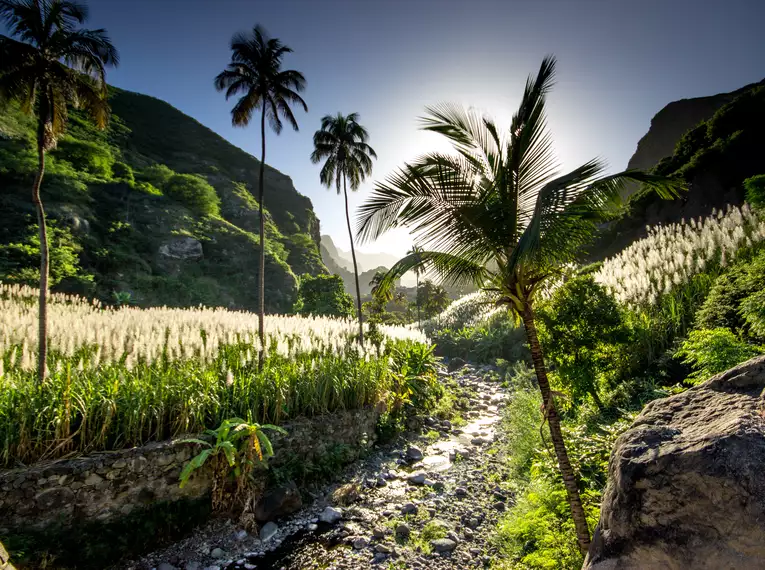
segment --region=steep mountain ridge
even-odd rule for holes
[[[71,112],[66,135],[48,156],[42,194],[52,225],[52,269],[54,289],[91,294],[108,301],[116,293],[139,305],[220,305],[254,310],[257,302],[258,205],[256,197],[260,161],[162,100],[114,88],[109,91],[112,116],[108,129],[99,132],[78,111]],[[33,121],[12,104],[0,109],[0,209],[3,213],[3,224],[0,228],[0,280],[35,283],[38,250],[35,221],[29,196],[36,165]],[[319,224],[309,199],[298,192],[289,177],[267,165],[265,169],[266,231],[266,302],[268,311],[288,311],[296,299],[296,275],[327,272],[319,252]],[[209,211],[200,211],[200,201],[209,183],[214,190],[209,199],[220,204]]]

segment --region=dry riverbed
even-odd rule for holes
[[[499,431],[502,405],[507,395],[488,369],[478,369],[468,366],[454,373],[440,372],[441,379],[455,379],[469,407],[461,413],[465,423],[461,426],[427,417],[421,430],[401,436],[393,444],[376,448],[366,457],[349,466],[334,482],[313,492],[314,500],[292,516],[263,526],[258,536],[250,535],[229,522],[214,521],[201,528],[190,538],[122,567],[126,569],[189,570],[285,570],[389,568],[438,570],[487,567],[496,554],[490,539],[497,521],[511,498],[498,484],[501,467],[492,446],[503,435]]]

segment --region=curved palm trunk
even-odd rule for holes
[[[45,213],[40,196],[40,189],[45,169],[45,153],[41,137],[38,141],[38,171],[34,183],[32,195],[32,200],[35,207],[38,220],[41,262],[40,267],[38,330],[38,380],[41,384],[46,377],[47,345],[47,310],[49,267],[49,248]],[[41,131],[45,127],[41,126]]]
[[[262,147],[259,180],[259,229],[260,237],[259,270],[258,284],[259,290],[259,309],[258,313],[260,346],[258,364],[259,372],[263,368],[266,346],[264,324],[264,318],[265,312],[264,307],[265,285],[265,242],[264,209],[264,181],[265,159],[265,121],[266,109],[264,103],[261,118],[261,141]]]
[[[349,235],[354,271],[357,307],[357,313],[359,325],[359,341],[362,345],[364,341],[362,314],[362,309],[360,293],[359,279],[352,232],[349,214],[349,208],[345,174],[343,174],[343,189],[344,193],[346,218]]]
[[[556,455],[566,491],[569,504],[575,525],[578,543],[582,554],[587,555],[590,543],[590,534],[577,483],[577,479],[570,462],[561,431],[560,420],[552,397],[541,348],[537,335],[533,311],[529,301],[524,304],[522,315],[534,367],[545,406],[545,413],[549,427],[554,450]]]

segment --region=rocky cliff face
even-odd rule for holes
[[[674,570],[765,569],[765,357],[757,357],[683,393],[649,403],[629,430],[618,439],[610,460],[608,485],[603,498],[601,516],[584,570],[638,570],[651,569]]]

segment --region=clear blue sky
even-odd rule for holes
[[[310,113],[297,112],[301,131],[267,135],[267,162],[292,178],[298,191],[311,198],[325,233],[329,233],[340,247],[349,249],[341,198],[319,185],[318,167],[309,163],[313,135],[324,113],[359,112],[379,156],[372,179],[383,177],[406,160],[439,146],[438,136],[417,132],[417,121],[425,105],[448,100],[480,108],[506,124],[518,102],[526,76],[537,69],[543,55],[553,52],[558,57],[558,81],[549,101],[549,121],[563,166],[572,167],[597,155],[606,158],[614,170],[624,168],[654,114],[671,100],[732,90],[765,77],[765,0],[560,0],[429,0],[92,0],[89,27],[106,27],[121,53],[121,67],[109,73],[110,84],[162,98],[259,158],[260,154],[258,127],[235,129],[230,126],[230,104],[213,87],[213,77],[228,63],[230,35],[259,23],[294,49],[285,59],[286,66],[303,72],[308,82],[305,97]],[[408,245],[408,235],[400,233],[362,247],[365,251],[386,251],[401,255]],[[373,183],[369,180],[352,199],[352,208],[360,204]]]

